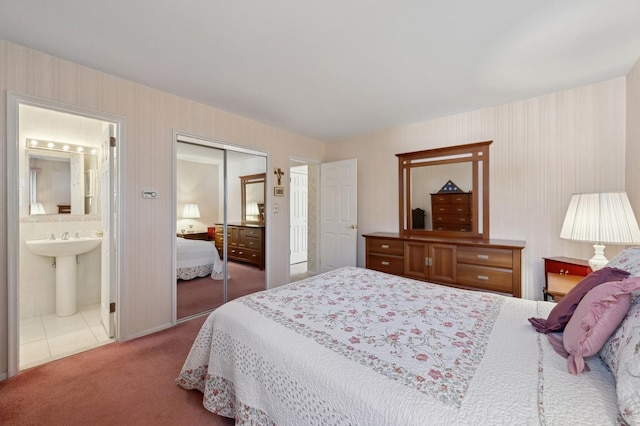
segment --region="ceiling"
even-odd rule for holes
[[[180,0],[114,0],[108,3],[82,0],[1,0],[0,5],[0,38],[246,117],[316,139],[328,141],[550,93],[625,75],[640,56],[640,1],[636,0],[510,0],[386,1],[376,0],[310,1],[280,0],[260,1]]]

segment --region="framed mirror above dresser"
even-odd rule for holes
[[[399,192],[400,232],[413,235],[456,236],[467,238],[489,238],[489,146],[493,141],[487,141],[471,144],[398,154],[399,166]]]
[[[489,167],[489,147],[493,141],[486,141],[463,145],[398,154],[399,190],[399,233],[377,232],[363,235],[366,240],[366,267],[393,274],[456,287],[511,294],[516,297],[521,296],[521,252],[524,247],[524,241],[498,240],[490,238]]]

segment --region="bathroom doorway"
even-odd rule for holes
[[[116,315],[119,275],[117,241],[119,209],[117,201],[120,192],[119,161],[121,119],[28,96],[8,94],[8,226],[19,231],[9,237],[9,376],[28,368],[113,342],[118,338]]]

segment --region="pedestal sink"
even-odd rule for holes
[[[26,241],[27,247],[34,253],[43,256],[55,257],[56,269],[56,314],[61,317],[74,315],[77,310],[77,273],[76,256],[90,251],[99,246],[101,242],[101,238],[79,237],[66,240],[59,239],[53,240],[49,239],[33,240]]]

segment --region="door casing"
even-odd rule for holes
[[[19,167],[18,160],[19,138],[19,105],[27,105],[90,118],[115,124],[118,132],[117,139],[124,144],[125,124],[124,118],[88,109],[78,106],[8,91],[7,97],[7,229],[19,229]],[[8,232],[7,239],[8,315],[8,376],[12,377],[19,372],[19,283],[19,232]],[[116,234],[111,235],[111,245],[115,253],[111,260],[116,263],[116,273],[110,278],[115,281],[116,295],[116,340],[118,340],[123,328],[122,319],[121,275],[122,273],[119,260],[121,251],[120,246],[122,226],[117,226]],[[116,190],[118,194],[124,194],[124,180],[121,175],[125,163],[124,150],[120,150],[117,160]],[[118,197],[117,212],[122,212],[122,197]]]

